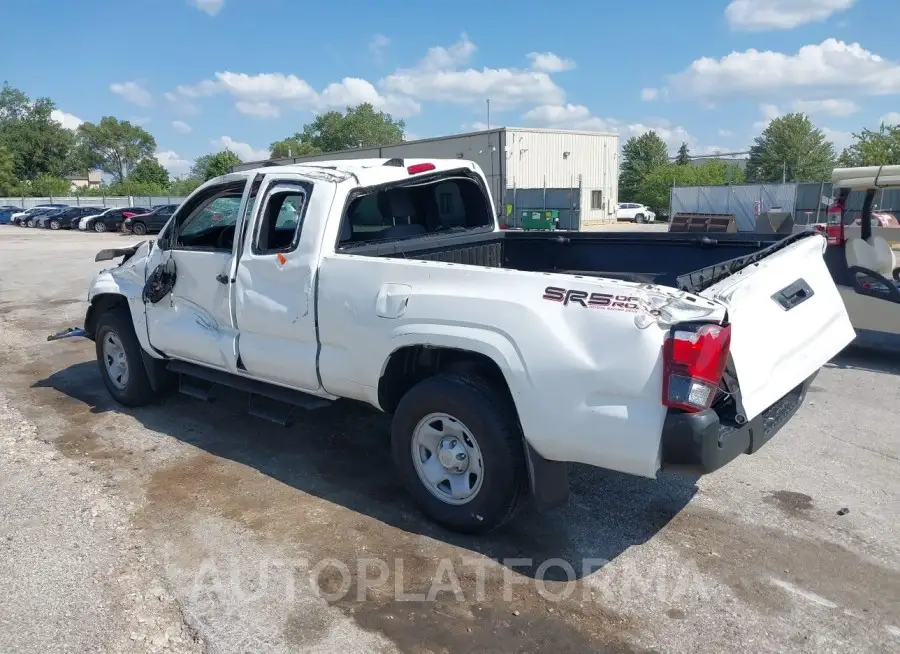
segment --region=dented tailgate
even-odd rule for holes
[[[704,290],[700,295],[720,302],[728,309],[729,321],[732,325],[731,354],[741,393],[745,415],[748,420],[755,417],[811,375],[852,341],[855,335],[842,300],[823,259],[825,238],[818,235],[796,241]]]

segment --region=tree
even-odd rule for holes
[[[77,128],[79,162],[86,168],[98,168],[112,175],[116,181],[123,181],[131,170],[141,161],[152,157],[156,149],[156,143],[154,137],[140,126],[134,125],[127,121],[120,121],[114,117],[104,116],[98,124],[84,123]]]
[[[4,148],[0,148],[0,195],[8,196],[12,189],[16,186],[17,182],[15,175],[14,167],[15,163],[12,154]]]
[[[60,177],[72,172],[70,154],[74,144],[73,134],[51,118],[51,112],[57,107],[49,98],[39,98],[33,102],[23,92],[4,83],[0,95],[0,148],[4,148],[12,157],[15,177],[21,180],[32,180],[44,175]]]
[[[758,183],[788,181],[807,182],[828,181],[835,162],[834,146],[826,138],[823,132],[815,127],[806,115],[801,113],[791,113],[771,121],[761,135],[757,137],[751,147],[747,167],[747,176],[750,181]]]
[[[321,154],[320,150],[310,143],[301,141],[298,137],[294,136],[273,142],[270,147],[272,158],[296,157],[317,154]]]
[[[150,184],[159,186],[164,188],[169,186],[169,173],[156,159],[148,158],[140,161],[136,164],[128,176],[128,181],[140,184]]]
[[[287,147],[291,148],[293,156],[299,156],[293,153],[294,145],[305,148],[304,154],[339,151],[347,149],[383,146],[402,143],[405,126],[404,120],[394,120],[389,113],[376,111],[371,103],[363,103],[355,107],[347,107],[345,114],[335,111],[330,111],[319,115],[310,123],[304,125],[303,130],[287,138],[272,144],[273,156],[286,156]],[[274,153],[278,145],[278,155]]]
[[[227,149],[218,153],[205,155],[198,157],[195,161],[191,171],[191,176],[206,181],[215,177],[226,174],[231,172],[233,167],[241,163],[240,158],[231,151]]]
[[[644,177],[637,193],[636,200],[657,210],[670,207],[670,193],[673,186],[720,185],[731,183],[742,183],[744,179],[743,172],[736,165],[719,160],[705,162],[698,166],[669,163],[654,169]]]
[[[676,160],[676,164],[681,165],[689,165],[691,161],[690,155],[687,143],[683,142],[678,151],[678,154]]]
[[[204,180],[193,176],[189,176],[181,179],[177,179],[172,181],[169,187],[169,193],[174,196],[187,196],[197,188]]]
[[[651,171],[668,163],[668,153],[666,145],[656,133],[651,130],[637,137],[632,137],[628,139],[623,147],[619,181],[619,195],[620,201],[633,201],[643,180]]]
[[[865,129],[860,133],[854,133],[853,136],[856,142],[845,148],[840,157],[839,162],[841,166],[848,167],[886,165],[895,165],[900,164],[900,125],[886,125],[882,123],[877,131]]]

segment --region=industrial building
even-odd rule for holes
[[[457,158],[476,161],[488,179],[500,221],[514,227],[520,224],[523,212],[558,210],[560,229],[578,229],[585,222],[614,221],[617,198],[619,147],[618,134],[612,133],[543,129],[500,127],[483,131],[411,141],[389,146],[356,149],[315,155],[273,160],[279,164],[298,163],[331,159],[370,158]],[[239,165],[234,170],[253,168],[264,162],[252,162]]]

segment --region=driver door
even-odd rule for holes
[[[181,206],[166,229],[157,258],[161,266],[169,260],[174,261],[176,280],[171,292],[156,304],[146,303],[148,337],[152,346],[170,357],[229,371],[236,370],[236,330],[231,316],[229,271],[234,253],[235,235],[249,199],[250,182],[244,177],[238,180],[224,182],[208,188],[191,198]]]

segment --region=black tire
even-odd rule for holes
[[[106,387],[114,399],[125,406],[134,407],[143,406],[153,402],[157,396],[152,387],[146,370],[141,352],[141,347],[135,332],[129,310],[120,308],[115,308],[101,315],[98,319],[95,334],[96,355],[101,376]],[[112,379],[108,369],[104,350],[106,341],[112,335],[122,347],[127,364],[128,376],[127,381],[121,389]]]
[[[32,228],[34,227],[34,223],[33,219],[28,219],[25,224],[27,228]]]
[[[94,231],[98,233],[102,233],[107,231],[107,225],[102,221],[98,220],[94,222],[93,227]]]
[[[645,221],[645,215],[640,213],[636,215],[635,220],[636,223],[644,223]]]
[[[523,439],[514,411],[505,393],[484,379],[470,374],[441,374],[422,381],[407,392],[400,401],[394,414],[391,429],[392,448],[395,465],[405,486],[421,509],[436,522],[454,531],[471,534],[487,533],[512,519],[522,506],[527,495],[528,485]],[[465,504],[455,505],[446,503],[434,495],[420,478],[413,461],[412,440],[418,423],[430,413],[445,413],[463,423],[477,442],[483,461],[483,480],[477,494]]]
[[[60,222],[57,220],[51,220],[49,223],[49,228],[52,230],[59,230],[61,226]]]
[[[136,235],[143,235],[147,234],[147,226],[142,222],[133,222],[131,226],[131,231]]]

